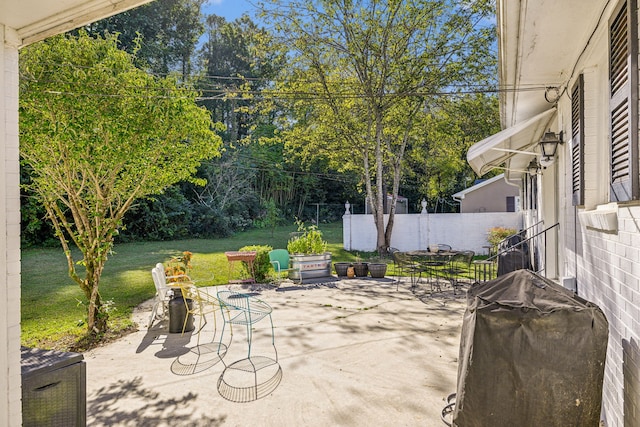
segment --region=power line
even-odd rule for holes
[[[220,100],[252,101],[261,100],[311,100],[350,99],[369,99],[366,94],[354,92],[348,92],[337,94],[327,94],[304,91],[297,91],[293,92],[264,90],[258,91],[228,90],[205,90],[185,88],[163,89],[149,88],[149,92],[164,92],[181,91],[202,93],[204,92],[216,94],[215,96],[196,96],[195,101]],[[539,87],[522,88],[518,89],[490,87],[485,88],[442,91],[431,91],[427,92],[417,91],[398,93],[391,92],[381,95],[382,98],[441,97],[452,97],[475,94],[491,94],[539,91],[544,91],[550,86],[537,86]],[[75,92],[50,89],[43,92],[54,95],[112,98],[142,98],[165,99],[191,99],[190,97],[173,95],[156,95],[90,92]],[[230,96],[230,93],[240,93],[240,95]],[[146,88],[134,87],[140,91]]]
[[[197,101],[218,100],[268,100],[272,99],[291,100],[334,99],[366,99],[367,95],[361,92],[346,90],[342,92],[329,95],[323,93],[311,91],[294,91],[276,90],[267,88],[246,90],[239,87],[218,87],[214,84],[212,88],[180,86],[175,88],[147,88],[139,86],[106,85],[96,84],[92,88],[108,91],[112,90],[120,92],[124,89],[146,90],[170,93],[174,91],[198,93],[205,95],[196,97]],[[380,96],[385,98],[392,97],[435,97],[456,96],[472,94],[491,94],[538,91],[542,91],[555,86],[550,84],[513,87],[494,85],[449,84],[445,86],[452,90],[422,90],[418,88],[402,92],[388,92]],[[191,81],[191,85],[198,83],[206,83],[202,79],[245,82],[260,81],[273,86],[278,82],[271,79],[236,76],[226,76],[206,75],[196,77]],[[81,93],[68,90],[62,90],[50,89],[47,93],[72,96],[121,97],[133,97],[172,98],[172,96],[152,95],[152,96],[115,93]],[[35,81],[41,84],[52,84],[69,85],[70,82],[58,79],[52,80],[39,80],[27,75],[20,75],[22,81]],[[339,88],[357,87],[359,83],[347,81],[337,81],[328,83]],[[92,67],[68,64],[55,64],[61,67],[72,67],[78,69],[88,69]],[[305,81],[306,85],[318,82]],[[157,75],[143,71],[150,76]]]

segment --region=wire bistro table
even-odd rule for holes
[[[447,266],[450,265],[453,256],[460,252],[451,250],[434,252],[427,250],[416,250],[405,253],[418,265],[419,277],[412,276],[412,287],[415,287],[424,273],[433,293],[433,289],[441,290],[438,280],[439,277],[449,280],[445,274]]]

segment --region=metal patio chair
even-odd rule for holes
[[[277,351],[275,345],[273,322],[271,316],[272,309],[269,304],[253,296],[237,292],[225,290],[218,292],[218,299],[222,308],[230,311],[229,319],[224,319],[224,325],[221,337],[221,344],[227,323],[230,328],[234,325],[241,325],[246,327],[248,349],[246,358],[239,359],[228,364],[225,361],[225,369],[218,379],[217,388],[220,395],[225,399],[236,402],[249,402],[268,395],[279,385],[282,377],[282,369],[279,365]],[[274,357],[262,355],[252,355],[253,335],[254,325],[262,320],[269,318],[271,330],[271,343],[275,353]]]
[[[290,267],[290,263],[289,252],[285,249],[274,249],[269,252],[269,259],[274,271],[275,278],[277,283],[279,284],[281,280],[281,276],[283,272],[295,271],[299,271],[299,269]],[[302,276],[300,273],[300,282],[302,282]]]

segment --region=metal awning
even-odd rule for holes
[[[526,157],[525,150],[538,143],[544,132],[554,117],[556,112],[556,108],[552,108],[537,115],[506,129],[503,130],[471,146],[467,153],[467,160],[471,167],[480,177],[489,171],[504,164],[517,157]],[[525,165],[531,160],[527,159]]]

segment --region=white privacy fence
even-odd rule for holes
[[[472,250],[478,254],[486,253],[488,243],[487,238],[489,229],[496,227],[514,228],[518,230],[522,228],[522,212],[488,212],[482,213],[405,214],[395,215],[391,246],[403,251],[427,249],[429,244],[447,244],[458,250]],[[373,215],[351,214],[344,214],[343,219],[343,244],[345,250],[356,251],[376,251],[377,236]],[[385,215],[385,225],[389,216]]]

